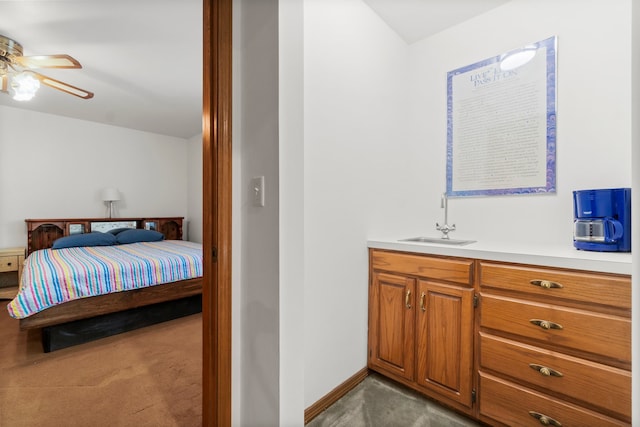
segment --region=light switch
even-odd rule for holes
[[[253,200],[253,205],[259,207],[265,207],[264,188],[264,176],[260,176],[252,178],[251,183],[251,188]]]

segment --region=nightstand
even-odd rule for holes
[[[13,299],[16,295],[18,291],[20,283],[25,256],[25,247],[17,247],[15,248],[0,249],[0,299]]]

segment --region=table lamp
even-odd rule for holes
[[[109,203],[108,212],[109,218],[113,218],[113,203],[120,200],[120,196],[119,191],[115,188],[106,188],[102,190],[102,200]]]

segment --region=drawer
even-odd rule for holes
[[[509,426],[525,426],[540,427],[540,425],[587,426],[609,427],[614,426],[628,426],[629,424],[588,409],[559,400],[482,372],[479,373],[479,406],[481,415]],[[533,416],[532,413],[542,415],[559,423],[545,422]]]
[[[482,288],[492,288],[522,292],[554,299],[554,298],[604,305],[631,310],[631,277],[617,275],[580,272],[570,272],[557,269],[519,266],[486,262],[480,262],[480,284]]]
[[[472,277],[474,261],[465,259],[442,258],[427,256],[423,256],[406,253],[371,250],[371,265],[374,270],[390,271],[407,275],[416,276],[441,280],[469,286],[472,284]]]
[[[597,356],[602,356],[630,364],[631,358],[631,322],[629,318],[547,304],[538,303],[500,296],[481,294],[481,327],[516,335],[537,341],[543,345],[572,349]],[[547,321],[557,325],[562,329],[551,328],[546,329],[531,322],[534,321]]]
[[[19,266],[18,261],[18,256],[0,256],[0,272],[18,271]]]
[[[480,332],[480,369],[488,369],[512,378],[517,382],[537,386],[553,394],[559,394],[579,402],[583,405],[623,419],[631,420],[631,372],[620,369],[528,345]],[[555,372],[546,376],[539,371],[542,366],[550,369]]]

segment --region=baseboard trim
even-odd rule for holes
[[[369,369],[365,367],[339,385],[312,405],[305,409],[305,418],[304,423],[307,424],[322,412],[354,388],[369,375]]]

